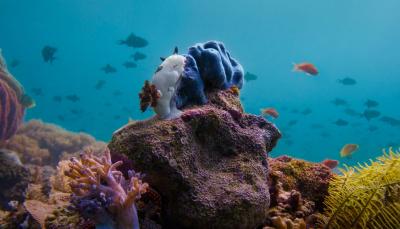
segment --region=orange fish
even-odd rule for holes
[[[343,157],[351,157],[352,154],[359,149],[359,145],[355,144],[347,144],[343,146],[340,152],[340,156]]]
[[[316,67],[313,64],[305,62],[304,63],[296,64],[294,62],[294,66],[293,71],[300,72],[304,72],[309,75],[316,76],[314,75],[318,75],[318,71]]]
[[[261,109],[262,116],[263,115],[268,115],[273,117],[276,118],[280,115],[279,114],[276,110],[277,109],[271,108],[263,108],[265,109]]]
[[[325,160],[321,162],[321,163],[331,169],[333,169],[337,167],[339,163],[337,160],[327,159],[325,159]]]

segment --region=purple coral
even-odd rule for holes
[[[8,85],[7,81],[3,80],[3,79],[7,73],[0,68],[0,142],[7,140],[14,135],[17,129],[22,122],[24,114],[24,107],[20,103],[18,98],[14,90]]]
[[[140,198],[141,194],[145,193],[148,187],[148,183],[142,183],[140,173],[130,172],[129,180],[126,180],[121,172],[115,169],[122,164],[122,160],[112,163],[110,153],[107,147],[102,158],[94,156],[90,150],[80,155],[80,158],[71,158],[70,169],[65,175],[73,179],[70,185],[73,192],[72,202],[82,215],[85,217],[94,219],[98,225],[106,225],[109,227],[120,229],[139,229],[139,223],[135,203]]]

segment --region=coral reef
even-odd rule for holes
[[[378,158],[374,161],[371,160],[370,164],[364,163],[354,167],[346,167],[340,170],[342,175],[334,176],[330,183],[329,194],[325,200],[326,209],[325,214],[320,223],[322,228],[399,228],[400,222],[400,151],[395,152],[389,148],[389,152]]]
[[[86,134],[80,133],[78,134],[67,131],[57,126],[50,124],[46,124],[38,120],[32,120],[20,127],[14,137],[9,140],[5,146],[8,149],[17,152],[20,157],[23,164],[50,165],[55,167],[60,160],[73,154],[78,152],[87,147],[91,147],[95,152],[99,153],[105,147],[105,143],[96,141],[94,138]]]
[[[286,156],[282,156],[275,158],[270,158],[268,162],[270,166],[271,172],[269,175],[270,179],[271,197],[271,202],[274,203],[279,197],[279,193],[281,190],[288,191],[296,190],[301,192],[302,198],[313,202],[317,210],[322,210],[324,205],[323,204],[324,199],[328,192],[329,181],[333,175],[331,169],[320,163],[313,163],[302,160],[296,159]]]
[[[91,146],[96,154],[101,153],[105,146],[105,143],[96,141],[93,137],[85,134],[75,134],[53,125],[43,123],[37,120],[33,120],[22,125],[15,135],[3,145],[4,149],[1,149],[0,164],[0,181],[2,184],[2,189],[0,193],[1,204],[0,213],[0,228],[39,228],[43,223],[43,219],[50,216],[55,216],[50,211],[50,207],[46,207],[46,210],[41,208],[35,208],[35,206],[46,206],[59,207],[64,209],[66,205],[70,203],[70,197],[71,190],[67,183],[71,181],[61,173],[67,170],[68,164],[60,163],[59,173],[55,170],[58,160],[76,155],[83,149]],[[57,214],[63,213],[72,215],[65,217],[61,214],[51,221],[46,228],[86,228],[80,226],[90,225],[90,222],[82,218],[78,212],[68,207],[69,210],[59,211]]]
[[[269,180],[269,185],[271,197],[271,204],[266,222],[266,228],[274,227],[277,228],[305,228],[306,224],[308,228],[316,228],[317,221],[320,217],[320,213],[323,207],[323,201],[328,192],[329,181],[333,175],[330,169],[324,165],[319,163],[313,163],[302,160],[291,158],[287,156],[281,156],[277,158],[269,158],[268,163],[270,167]]]
[[[218,41],[209,41],[204,43],[199,43],[189,48],[187,56],[185,54],[186,60],[184,70],[177,92],[177,105],[179,109],[192,105],[204,105],[207,101],[206,92],[212,90],[223,90],[235,86],[240,89],[243,84],[244,71],[242,67],[230,54],[226,49],[223,43]]]
[[[282,217],[281,216],[271,217],[272,225],[272,227],[268,226],[263,227],[263,229],[306,229],[307,227],[305,222],[303,219],[297,218],[292,221],[291,219]]]
[[[29,171],[23,167],[14,153],[4,150],[0,150],[0,182],[1,186],[0,193],[0,209],[6,210],[10,210],[14,207],[12,203],[16,201],[22,203],[25,199],[26,189],[27,191],[30,176]]]
[[[134,167],[146,173],[145,180],[161,195],[163,227],[206,228],[231,228],[240,223],[240,228],[253,228],[263,224],[269,205],[269,195],[267,181],[268,167],[266,161],[266,155],[275,145],[281,135],[275,126],[261,117],[244,113],[237,96],[230,90],[224,91],[214,91],[207,95],[210,103],[201,107],[197,107],[183,111],[181,118],[170,120],[163,120],[153,119],[132,123],[114,134],[112,141],[109,145],[111,152],[127,155]]]
[[[112,163],[110,153],[108,149],[106,149],[102,158],[94,156],[90,150],[88,150],[80,155],[80,158],[72,158],[69,165],[70,170],[65,171],[65,175],[71,178],[70,186],[73,193],[72,202],[84,218],[91,218],[95,221],[97,225],[101,225],[119,229],[126,229],[139,228],[139,222],[135,203],[148,188],[148,184],[141,181],[142,177],[140,173],[130,172],[129,180],[125,180],[122,173],[116,169],[123,161]]]

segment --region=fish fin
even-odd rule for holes
[[[173,54],[178,54],[178,47],[176,45],[173,52]]]
[[[160,59],[162,62],[165,61],[166,58],[164,57],[160,57]]]

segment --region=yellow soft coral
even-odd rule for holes
[[[389,149],[389,153],[384,151],[384,156],[378,157],[376,161],[371,160],[370,164],[364,163],[354,167],[346,167],[340,171],[344,174],[334,177],[330,184],[328,197],[325,200],[326,212],[321,224],[325,228],[400,228],[400,152]]]

